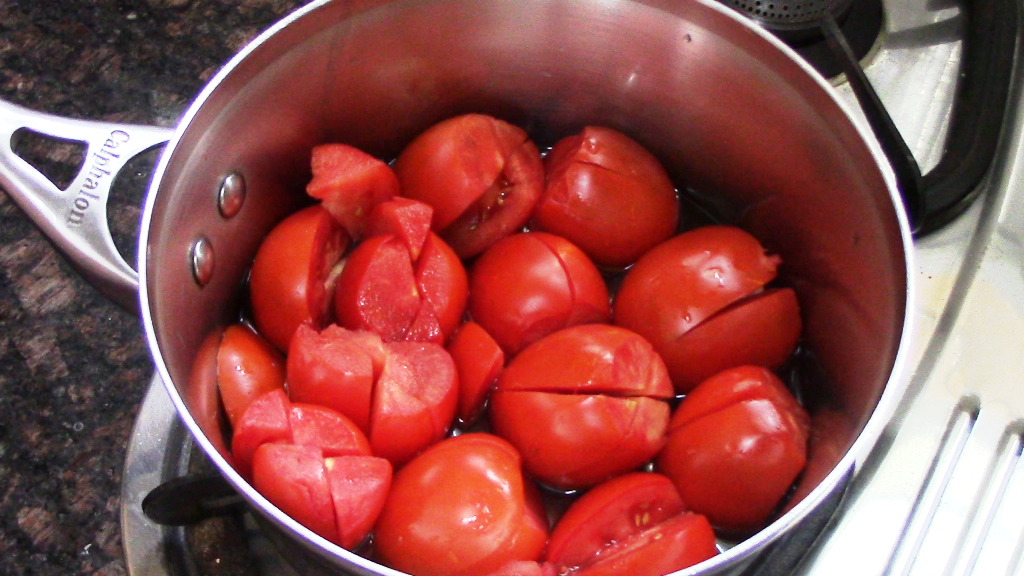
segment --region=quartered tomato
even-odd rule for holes
[[[458,371],[459,381],[459,399],[458,418],[464,424],[471,424],[476,420],[483,410],[491,390],[504,366],[505,355],[491,336],[476,322],[466,322],[457,331],[446,349],[451,355]]]
[[[755,238],[741,229],[728,226],[708,226],[683,233],[650,250],[628,271],[619,288],[614,305],[614,323],[639,333],[649,340],[664,359],[678,392],[685,393],[703,380],[727,368],[748,363],[773,368],[780,366],[794,350],[801,331],[801,323],[795,295],[791,289],[763,290],[775,278],[781,258],[767,253]]]
[[[323,207],[318,205],[306,208],[291,215],[274,227],[260,245],[251,268],[249,287],[253,321],[260,334],[282,351],[287,351],[292,335],[300,324],[307,322],[318,328],[324,326],[329,318],[331,297],[336,279],[334,268],[350,243],[348,234]]]
[[[706,516],[714,526],[728,534],[745,534],[764,526],[805,465],[810,418],[781,381],[770,370],[755,366],[743,366],[724,371],[697,386],[683,399],[671,419],[667,444],[656,460],[658,469],[672,479],[689,508]]]
[[[545,233],[533,232],[512,235],[498,242],[481,255],[469,272],[469,308],[472,318],[482,326],[509,355],[514,355],[529,344],[555,331],[574,325],[607,321],[610,314],[608,291],[601,274],[587,256],[564,238]]]
[[[522,475],[518,452],[506,442],[492,435],[476,433],[458,436],[437,443],[396,472],[386,503],[375,528],[374,544],[380,559],[390,567],[419,576],[483,576],[494,572],[514,561],[540,561],[548,535],[548,524],[539,500],[539,493]]]
[[[622,475],[598,485],[583,495],[568,508],[553,529],[545,559],[561,574],[625,574],[640,576],[659,576],[694,565],[717,554],[716,541],[712,528],[704,517],[686,511],[683,501],[670,480],[663,475],[639,472]]]
[[[321,201],[322,205],[346,230],[352,238],[359,239],[362,235],[368,215],[375,206],[396,196],[399,191],[399,184],[396,176],[386,163],[354,147],[337,143],[319,145],[313,148],[311,158],[312,178],[306,189],[308,195]]]
[[[478,114],[468,114],[443,121],[431,127],[416,138],[400,153],[394,165],[403,195],[426,203],[433,207],[433,227],[453,248],[460,257],[467,258],[478,254],[499,239],[518,230],[527,222],[543,188],[543,167],[538,150],[522,129],[492,117]]]
[[[572,489],[590,486],[615,475],[633,470],[651,459],[664,444],[669,415],[668,399],[673,396],[672,386],[663,362],[643,338],[628,330],[608,325],[593,324],[571,327],[545,337],[519,353],[502,372],[492,398],[490,416],[494,432],[511,442],[522,455],[525,469],[545,484],[562,489]]]
[[[253,460],[253,486],[269,501],[300,523],[322,537],[347,549],[353,549],[366,539],[380,513],[390,487],[392,468],[386,460],[370,456],[349,456],[327,457],[319,447],[282,444],[263,444],[256,450]]]
[[[579,247],[598,265],[619,268],[634,262],[648,250],[668,239],[675,233],[679,217],[679,205],[673,184],[658,160],[638,143],[621,133],[605,127],[587,127],[580,133],[558,141],[545,159],[546,179],[545,190],[534,211],[534,219],[540,229],[565,237]]]
[[[284,356],[268,342],[245,325],[232,325],[225,329],[217,354],[217,378],[219,394],[230,423],[233,427],[251,402],[266,392],[276,388],[283,388],[286,374]]]

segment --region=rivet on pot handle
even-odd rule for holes
[[[0,101],[0,185],[43,232],[71,261],[85,278],[110,299],[132,312],[138,311],[138,277],[136,271],[122,258],[113,242],[106,214],[106,206],[113,180],[126,163],[139,154],[169,140],[174,130],[158,127],[77,120],[41,113]],[[26,129],[48,136],[86,143],[87,148],[82,168],[66,190],[61,190],[34,167],[12,151],[11,143],[14,132]]]

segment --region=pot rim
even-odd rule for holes
[[[912,369],[910,361],[914,320],[915,292],[913,244],[908,218],[899,195],[893,171],[873,134],[860,122],[851,105],[842,99],[831,84],[782,41],[716,0],[689,0],[733,21],[781,53],[804,72],[842,113],[867,147],[885,182],[898,225],[903,253],[906,293],[900,340],[888,379],[874,410],[855,440],[832,470],[799,502],[767,526],[713,558],[673,574],[680,576],[720,570],[770,544],[792,528],[822,503],[851,472],[856,475],[894,414],[908,386]],[[145,336],[159,376],[179,416],[197,443],[218,469],[250,504],[291,535],[315,544],[317,553],[340,558],[367,573],[397,576],[403,573],[344,549],[316,534],[287,515],[267,500],[236,472],[202,431],[173,383],[156,335],[151,302],[148,267],[151,255],[148,249],[154,212],[170,161],[184,134],[207,101],[234,71],[269,39],[298,20],[307,17],[335,0],[315,0],[289,14],[256,37],[229,60],[205,86],[179,121],[154,173],[144,204],[139,242],[138,263],[140,310]],[[621,0],[660,8],[659,0]],[[387,4],[386,0],[373,5]]]

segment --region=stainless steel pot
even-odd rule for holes
[[[296,203],[307,179],[310,147],[326,141],[344,141],[387,159],[415,135],[441,118],[469,111],[490,113],[523,126],[543,145],[590,123],[614,127],[634,137],[660,157],[676,182],[695,192],[718,217],[747,228],[783,257],[785,281],[799,292],[805,324],[805,338],[827,375],[805,385],[814,423],[810,462],[785,513],[765,529],[685,573],[737,573],[758,560],[845,484],[878,438],[910,376],[906,360],[911,289],[910,234],[890,170],[874,140],[857,128],[832,88],[782,44],[711,0],[457,0],[392,2],[357,0],[314,2],[273,27],[240,52],[203,91],[172,134],[144,127],[76,122],[44,116],[5,104],[0,107],[0,183],[106,294],[131,306],[137,287],[141,316],[156,366],[181,417],[201,448],[265,521],[326,564],[359,574],[397,573],[335,546],[288,518],[245,483],[229,465],[216,417],[216,394],[208,368],[212,335],[237,316],[239,289],[260,240]],[[102,211],[112,174],[134,153],[170,138],[145,201],[137,278],[112,247]],[[63,193],[10,151],[9,135],[21,127],[89,143],[84,169]]]

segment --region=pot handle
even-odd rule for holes
[[[114,244],[105,210],[113,180],[128,161],[143,152],[168,141],[173,133],[171,129],[157,127],[71,119],[37,112],[0,100],[0,185],[28,216],[71,262],[85,278],[107,297],[133,313],[138,311],[138,276],[134,268],[123,259]],[[11,144],[14,133],[24,129],[51,137],[84,143],[87,147],[82,167],[69,186],[62,190],[30,164],[13,152]]]

